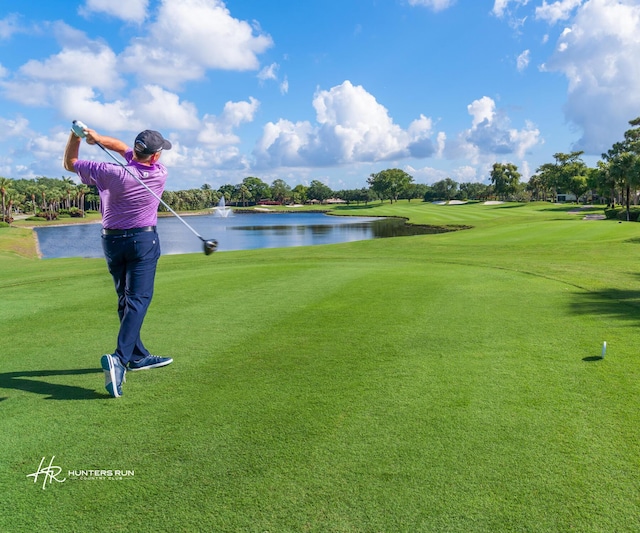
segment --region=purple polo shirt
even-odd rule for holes
[[[76,160],[74,167],[82,182],[87,185],[95,185],[98,189],[101,201],[102,227],[109,229],[129,229],[156,225],[159,201],[119,165],[113,163],[82,160]],[[127,162],[126,168],[135,175],[161,198],[167,178],[167,168],[158,162],[152,166],[145,166],[133,160],[133,152],[130,148],[124,155]]]

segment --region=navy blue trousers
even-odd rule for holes
[[[115,235],[102,235],[102,244],[109,271],[113,278],[118,299],[118,311],[120,326],[115,353],[125,367],[130,360],[138,360],[150,354],[144,346],[140,337],[141,328],[153,295],[156,268],[160,253],[160,244],[157,232],[150,231],[133,234]]]

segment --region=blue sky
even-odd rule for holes
[[[269,183],[283,178],[291,187],[318,179],[335,190],[364,187],[369,174],[396,167],[409,172],[417,183],[430,183],[449,177],[459,182],[487,182],[493,162],[516,163],[525,181],[557,152],[585,150],[585,161],[591,165],[624,134],[630,120],[640,115],[640,0],[323,0],[266,2],[262,0],[33,0],[4,0],[0,5],[0,175],[11,178],[58,177],[70,175],[62,167],[62,154],[72,119],[79,119],[100,132],[130,142],[141,129],[159,129],[175,146],[162,157],[170,172],[169,190],[238,183],[250,175]],[[99,149],[83,144],[80,156],[106,160]]]

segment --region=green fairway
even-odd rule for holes
[[[114,348],[117,329],[116,297],[103,259],[38,260],[28,256],[29,235],[26,229],[0,228],[0,320],[2,335],[0,362],[0,532],[63,531],[437,532],[614,532],[640,529],[640,341],[637,334],[640,316],[640,224],[586,219],[554,204],[436,205],[415,202],[335,209],[340,214],[405,217],[418,224],[474,226],[457,232],[323,246],[161,257],[158,269],[156,291],[143,331],[144,343],[157,355],[172,356],[176,362],[165,368],[127,374],[121,399],[108,398],[98,359]],[[61,467],[56,479],[33,478],[43,457],[47,466]],[[606,358],[599,359],[603,341],[608,343]]]

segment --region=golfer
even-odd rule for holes
[[[158,201],[120,165],[79,159],[80,138],[72,129],[65,149],[64,158],[64,169],[77,173],[83,184],[96,186],[99,192],[102,218],[102,244],[109,272],[113,278],[118,299],[118,312],[120,325],[115,353],[102,355],[101,365],[105,375],[105,388],[112,397],[120,397],[127,369],[134,371],[165,366],[173,362],[173,358],[152,356],[141,341],[140,333],[153,293],[156,268],[160,253],[160,243],[156,230]],[[133,150],[118,139],[102,135],[91,129],[83,129],[88,144],[101,144],[104,148],[119,153],[127,162],[126,168],[133,173],[161,198],[167,178],[167,168],[158,162],[163,150],[170,150],[172,145],[157,131],[145,130],[136,137]]]

